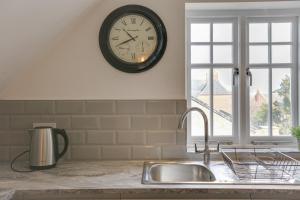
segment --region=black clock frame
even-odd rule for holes
[[[167,43],[167,33],[164,24],[160,18],[155,12],[150,9],[143,6],[137,5],[126,5],[115,10],[108,15],[104,21],[100,29],[99,36],[99,45],[102,53],[105,58],[112,66],[121,71],[129,73],[137,73],[142,72],[148,70],[158,63],[162,57],[165,51]],[[118,58],[112,51],[109,42],[109,37],[110,31],[112,27],[116,21],[124,16],[128,15],[131,14],[135,14],[140,15],[147,18],[152,23],[156,30],[157,36],[157,44],[156,48],[151,56],[145,61],[141,63],[132,63],[126,62]]]

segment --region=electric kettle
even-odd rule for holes
[[[55,167],[57,161],[66,153],[69,143],[68,137],[64,129],[60,129],[48,127],[36,127],[36,128],[29,130],[30,138],[30,143],[29,158],[30,168],[33,170],[49,169],[50,168]],[[64,146],[63,150],[59,153],[58,134],[62,136],[64,140]]]

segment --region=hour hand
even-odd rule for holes
[[[136,36],[132,38],[122,42],[115,46],[117,47],[124,44],[136,39],[138,36]]]

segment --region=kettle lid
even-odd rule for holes
[[[48,129],[52,129],[52,127],[48,126],[38,126],[40,127],[35,127],[31,129],[26,130],[30,133],[34,133],[37,131],[35,130]]]
[[[49,128],[52,129],[54,127],[48,126],[37,126],[39,127],[34,127],[34,129],[45,129]]]

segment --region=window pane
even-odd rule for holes
[[[191,103],[192,107],[198,107],[204,111],[209,119],[210,119],[210,93],[209,76],[209,69],[192,69],[191,72],[191,90],[192,99]],[[198,113],[196,112],[192,112],[191,115],[191,135],[194,136],[204,136],[204,125],[202,116]]]
[[[291,45],[272,45],[272,63],[291,63]]]
[[[205,64],[210,63],[210,46],[208,45],[197,45],[199,46],[192,45],[191,48],[191,63],[194,64]]]
[[[283,69],[273,69],[272,74],[272,105],[273,135],[275,136],[279,136],[290,135],[290,129],[292,125],[291,104],[291,70],[282,68]]]
[[[214,101],[213,99],[214,104],[213,115],[213,132],[214,136],[231,136],[232,134],[232,118],[233,120],[232,113],[232,69],[214,69],[213,80],[213,91],[214,97],[213,95]]]
[[[292,24],[290,23],[272,23],[272,42],[291,42],[292,34]]]
[[[252,64],[264,64],[268,63],[268,46],[262,45],[258,45],[254,46],[253,45],[249,46],[249,63]]]
[[[268,23],[250,23],[249,26],[249,42],[268,42]]]
[[[206,23],[207,24],[191,24],[191,42],[210,42],[210,24]]]
[[[268,128],[269,114],[269,107],[268,98],[269,94],[268,83],[268,69],[251,69],[253,80],[252,86],[250,88],[250,135],[253,136],[268,136],[269,134]]]
[[[223,64],[232,63],[233,57],[232,49],[232,45],[214,45],[213,48],[213,62],[216,63],[221,63]]]
[[[233,41],[232,28],[232,23],[226,23],[222,24],[213,24],[213,41],[216,42],[231,42]]]

